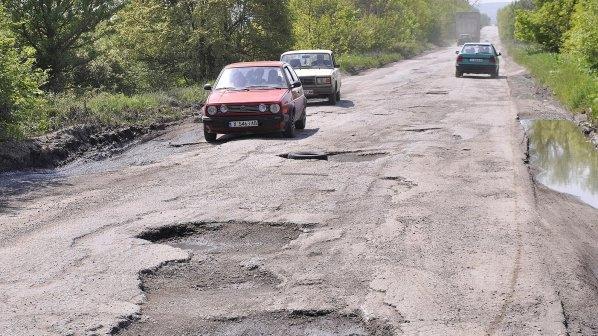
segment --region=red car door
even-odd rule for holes
[[[306,99],[302,87],[291,87],[291,91],[293,102],[295,109],[295,122],[301,118],[306,106]],[[288,77],[289,83],[293,86],[293,84],[300,82],[298,77],[292,68],[285,66],[284,68],[286,76]]]

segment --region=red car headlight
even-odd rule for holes
[[[212,116],[216,114],[218,111],[218,110],[216,106],[208,106],[206,110],[208,115]]]
[[[274,104],[270,105],[270,112],[271,112],[275,114],[280,112],[281,108],[279,104]]]

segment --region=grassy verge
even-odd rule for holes
[[[585,112],[592,120],[594,125],[598,125],[598,74],[589,70],[572,57],[560,54],[543,52],[530,47],[510,45],[509,48],[511,54],[515,61],[527,68],[532,75],[543,85],[549,87],[560,101],[575,113]]]
[[[189,114],[189,108],[205,102],[206,94],[202,87],[194,86],[183,88],[179,88],[168,91],[130,95],[107,93],[88,93],[82,96],[66,93],[55,95],[48,95],[45,100],[45,104],[41,105],[36,111],[21,121],[21,132],[25,137],[29,137],[44,134],[66,127],[83,124],[96,124],[117,127],[131,125],[145,126],[153,123],[180,119]]]
[[[378,68],[390,63],[396,62],[404,59],[404,56],[398,53],[381,53],[377,54],[349,54],[339,57],[340,65],[342,70],[350,74],[355,74],[367,69]]]

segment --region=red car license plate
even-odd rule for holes
[[[248,121],[233,121],[229,122],[229,127],[234,128],[254,127],[260,126],[257,120],[250,120]]]

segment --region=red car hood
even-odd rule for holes
[[[280,102],[288,90],[286,89],[263,89],[259,90],[240,91],[232,90],[216,90],[211,93],[206,104],[234,104],[271,103]]]

